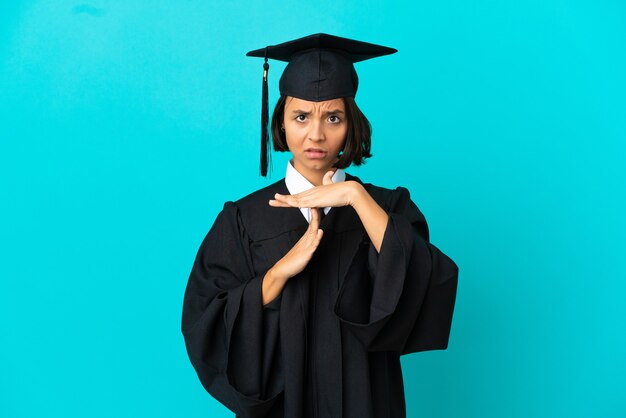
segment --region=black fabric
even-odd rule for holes
[[[326,214],[323,208],[319,208],[318,210],[320,222],[325,218]]]
[[[246,56],[269,58],[288,62],[279,81],[279,88],[281,95],[291,96],[310,101],[321,101],[344,97],[355,97],[358,87],[358,77],[352,63],[395,53],[397,49],[322,33],[318,33],[276,45],[269,46],[248,52]]]
[[[321,244],[303,272],[291,278],[277,298],[263,307],[261,285],[266,271],[293,246],[309,225],[298,208],[273,208],[266,203],[276,193],[289,193],[283,179],[234,202],[227,202],[200,247],[190,275],[184,298],[182,329],[189,356],[201,382],[209,393],[240,417],[312,417],[387,418],[406,417],[400,355],[447,347],[455,301],[458,273],[457,265],[429,241],[429,230],[425,219],[405,188],[388,189],[368,184],[363,186],[390,216],[379,254],[372,245],[355,211],[349,206],[332,208],[320,223],[324,233]],[[346,174],[346,180],[362,181],[356,177]]]

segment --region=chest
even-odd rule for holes
[[[333,208],[320,224],[320,229],[324,230],[324,234],[320,243],[307,264],[306,271],[325,277],[339,278],[344,276],[350,266],[355,263],[363,264],[367,257],[367,251],[369,239],[361,222],[351,208]],[[302,216],[299,223],[291,228],[280,228],[275,231],[268,231],[265,237],[254,239],[249,243],[252,264],[256,274],[258,274],[268,270],[295,247],[307,232],[308,224]]]

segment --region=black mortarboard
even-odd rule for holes
[[[358,87],[358,77],[354,68],[353,63],[398,52],[396,49],[326,34],[320,33],[248,52],[247,56],[265,58],[263,78],[261,154],[261,175],[266,176],[267,172],[269,139],[267,130],[268,120],[268,108],[267,75],[269,67],[268,58],[289,62],[279,80],[279,88],[281,95],[287,95],[310,101],[322,101],[344,97],[354,97]]]

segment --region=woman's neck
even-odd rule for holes
[[[316,170],[308,170],[302,167],[298,167],[294,165],[294,168],[304,177],[312,184],[315,186],[322,186],[324,174],[329,170],[324,170],[323,172]]]

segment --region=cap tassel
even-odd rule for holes
[[[269,146],[268,123],[269,116],[268,115],[268,83],[267,78],[269,66],[266,55],[263,66],[264,70],[263,75],[262,98],[261,131],[261,151],[260,168],[261,176],[266,177],[270,160]]]

